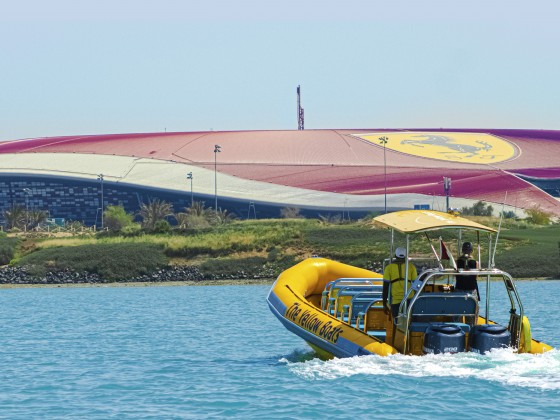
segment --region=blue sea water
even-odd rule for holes
[[[486,355],[468,354],[415,357],[398,355],[389,357],[368,356],[320,361],[301,339],[285,330],[268,309],[266,302],[269,286],[217,286],[199,287],[111,287],[32,289],[0,289],[0,419],[177,419],[226,418],[253,419],[369,418],[400,419],[408,417],[418,419],[469,417],[474,418],[560,418],[560,352],[556,350],[542,355],[513,354],[508,348]],[[551,281],[517,282],[535,337],[556,347],[560,347],[560,323],[557,312],[560,283]]]

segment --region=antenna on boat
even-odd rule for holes
[[[502,222],[504,213],[505,203],[507,200],[507,190],[505,193],[504,203],[503,201],[502,206],[502,210],[500,216],[500,220],[497,233],[496,235],[496,239],[494,245],[494,249],[492,255],[491,261],[492,267],[493,269],[495,266],[495,261],[494,259],[497,247]]]
[[[476,232],[477,236],[477,246],[478,264],[478,269],[481,269],[482,265],[481,251],[480,238],[480,231],[477,230]]]
[[[433,245],[430,237],[428,236],[427,232],[424,232],[430,246],[438,263],[440,269],[443,270],[444,268],[441,260]],[[441,236],[440,238],[440,245],[441,243]]]

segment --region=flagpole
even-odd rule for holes
[[[439,265],[440,270],[443,270],[443,266],[441,262],[441,260],[436,251],[431,240],[426,232],[425,231],[426,238],[427,238],[430,245],[434,254]],[[441,250],[441,242],[440,243],[440,252]],[[441,241],[441,237],[440,236],[440,241]]]

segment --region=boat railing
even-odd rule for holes
[[[331,294],[332,297],[329,297],[328,309],[328,313],[338,318],[340,313],[341,319],[344,306],[350,305],[352,299],[355,295],[366,292],[377,292],[379,296],[381,296],[382,290],[382,285],[366,284],[353,284],[349,285],[345,285],[337,289],[336,292]]]
[[[468,275],[475,276],[479,279],[486,278],[487,285],[486,292],[486,307],[484,319],[490,324],[489,313],[490,290],[489,285],[491,278],[500,278],[504,281],[510,302],[510,320],[509,327],[512,339],[512,346],[516,346],[519,342],[519,338],[521,333],[521,323],[524,313],[521,301],[513,280],[510,274],[502,270],[494,268],[490,269],[486,268],[480,269],[459,270],[451,269],[429,269],[422,272],[414,282],[408,291],[406,299],[403,299],[399,308],[399,315],[397,320],[397,324],[404,328],[408,343],[408,337],[414,306],[418,299],[423,296],[427,296],[435,292],[423,292],[426,285],[432,280],[435,285],[436,280],[443,278],[447,278],[447,283],[458,276]],[[452,293],[453,287],[442,287],[442,298],[455,296],[464,299],[465,293]],[[450,316],[454,314],[444,314]],[[447,284],[445,286],[451,286]]]
[[[354,327],[366,333],[371,329],[376,330],[384,330],[385,324],[385,315],[382,304],[382,298],[374,298],[373,300],[369,301],[367,305],[358,312],[354,321]]]
[[[439,277],[443,277],[447,276],[451,278],[467,275],[472,276],[489,276],[493,277],[500,276],[511,280],[511,276],[507,272],[497,269],[460,269],[456,270],[452,268],[440,269],[434,268],[436,269],[428,269],[421,272],[415,282],[421,281],[421,287],[422,287],[431,280],[435,280]]]
[[[330,305],[334,305],[338,294],[341,289],[350,286],[366,286],[373,287],[374,285],[371,278],[341,278],[334,280],[327,283],[322,293],[321,300],[321,309],[330,313],[331,309],[335,309]]]
[[[342,321],[348,323],[349,325],[353,325],[360,313],[366,314],[371,306],[376,304],[382,302],[382,293],[380,289],[376,291],[363,291],[355,293],[348,293],[348,295],[339,296],[339,299],[349,297],[350,299],[348,303],[342,305],[341,318]]]

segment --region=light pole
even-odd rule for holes
[[[28,225],[29,227],[29,196],[30,196],[32,192],[31,189],[27,188],[24,188],[23,190],[26,195],[26,230]]]
[[[383,146],[384,166],[384,188],[385,192],[384,193],[385,209],[384,211],[386,215],[387,211],[387,181],[386,160],[386,145],[388,141],[387,137],[384,136],[379,138],[380,142]]]
[[[443,177],[444,185],[444,189],[446,196],[446,211],[449,212],[449,193],[451,186],[451,178],[447,177]]]
[[[193,198],[193,176],[192,172],[188,172],[190,173],[187,173],[187,180],[190,180],[191,198],[191,209],[193,206],[194,201]]]
[[[98,174],[97,180],[100,181],[101,187],[101,229],[103,229],[104,225],[103,213],[104,211],[104,192],[103,188],[104,176],[103,174]]]
[[[214,151],[215,157],[215,210],[216,214],[218,210],[217,197],[217,153],[221,152],[221,146],[219,145],[215,145]]]

